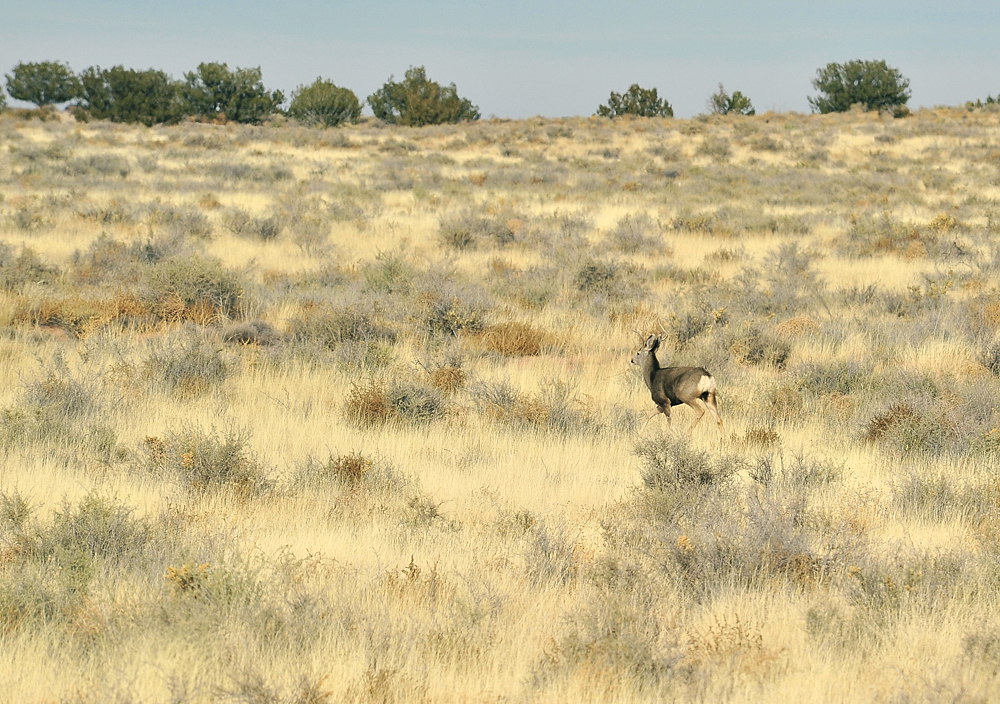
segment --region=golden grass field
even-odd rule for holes
[[[653,120],[534,119],[405,130],[369,122],[331,130],[191,124],[155,128],[0,117],[0,700],[14,702],[990,702],[1000,687],[1000,112],[941,109],[897,119],[862,113]],[[647,333],[664,334],[662,363],[705,365],[717,379],[724,431],[677,406],[669,429],[629,360]]]

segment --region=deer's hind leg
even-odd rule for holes
[[[699,397],[685,401],[683,402],[696,411],[698,415],[692,423],[688,430],[690,434],[694,429],[702,419],[706,412],[706,408],[707,404]]]
[[[714,415],[717,424],[721,431],[723,427],[723,422],[720,415],[717,404],[716,396],[715,392],[708,392],[705,396],[704,401],[706,408]]]

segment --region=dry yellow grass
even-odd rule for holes
[[[0,319],[0,681],[8,701],[290,702],[989,701],[1000,684],[998,410],[996,184],[969,144],[998,148],[1000,112],[923,111],[901,121],[862,114],[678,120],[534,119],[415,129],[359,124],[334,131],[182,125],[168,128],[16,121],[0,117]],[[669,431],[630,365],[639,331],[666,334],[663,363],[706,365],[717,377],[724,432],[704,423],[685,441],[690,409],[679,407]],[[360,419],[350,405],[362,392],[370,406]],[[227,342],[233,324],[251,332]]]

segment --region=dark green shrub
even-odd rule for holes
[[[645,89],[636,84],[632,84],[625,93],[621,94],[612,91],[607,104],[599,106],[596,112],[597,116],[613,118],[627,115],[641,117],[673,117],[673,109],[667,101],[658,97],[657,88]]]
[[[346,122],[356,122],[361,115],[361,105],[356,95],[349,89],[336,86],[333,82],[317,78],[311,85],[298,87],[293,93],[288,112],[289,116],[307,125],[337,126]]]
[[[845,63],[830,63],[819,69],[812,83],[821,95],[808,98],[808,102],[816,112],[824,113],[849,111],[853,105],[861,105],[867,110],[888,111],[898,115],[904,114],[906,104],[910,97],[909,80],[903,77],[898,69],[890,68],[884,60],[853,60]]]
[[[403,81],[395,82],[392,77],[377,91],[366,98],[376,117],[388,123],[406,126],[421,126],[479,120],[479,109],[468,100],[459,96],[455,84],[445,87],[427,78],[425,67],[412,67],[407,70]]]
[[[755,110],[750,99],[739,91],[729,94],[720,82],[718,91],[709,98],[708,107],[711,113],[722,115],[732,114],[739,115],[755,115]]]
[[[80,109],[89,117],[109,120],[114,122],[139,123],[149,126],[156,124],[172,124],[180,121],[185,114],[179,84],[162,71],[152,69],[141,71],[116,66],[109,69],[90,67],[81,74],[81,92]]]
[[[13,68],[13,73],[5,75],[7,91],[13,98],[32,103],[39,107],[70,101],[79,96],[81,87],[79,80],[67,64],[48,61],[49,62],[19,63]]]
[[[270,92],[263,86],[260,67],[230,69],[226,63],[209,62],[200,64],[195,71],[185,73],[183,93],[188,113],[209,120],[220,120],[251,124],[258,124],[276,113],[285,98],[281,91]]]

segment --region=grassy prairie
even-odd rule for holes
[[[367,123],[335,130],[197,125],[148,128],[0,119],[0,698],[14,702],[523,702],[990,701],[1000,687],[1000,114],[939,109],[896,120],[863,114],[667,120],[533,119],[407,130]],[[664,334],[663,363],[704,365],[716,375],[725,430],[704,422],[688,437],[691,409],[679,407],[668,430],[629,360],[640,343],[636,332]]]

